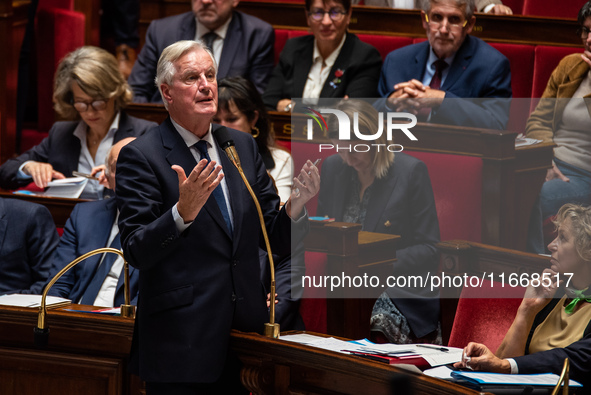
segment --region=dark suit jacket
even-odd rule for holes
[[[357,36],[348,32],[345,41],[324,85],[320,95],[321,98],[341,98],[347,95],[352,98],[369,98],[376,97],[379,74],[382,61],[379,53],[374,47],[359,40]],[[266,106],[275,110],[279,100],[287,98],[301,98],[303,93],[309,71],[312,65],[314,48],[314,35],[307,35],[288,40],[281,54],[278,64],[274,69],[263,97]],[[335,78],[335,72],[340,69],[344,72],[340,78],[341,82],[337,84],[336,88],[330,84]]]
[[[80,141],[73,133],[77,126],[79,121],[62,121],[54,124],[49,132],[49,136],[43,139],[41,143],[16,158],[10,159],[0,166],[0,187],[6,189],[15,189],[28,185],[32,179],[18,180],[17,175],[19,167],[28,160],[50,163],[56,171],[63,173],[67,177],[71,177],[73,171],[77,171],[81,148]],[[136,137],[141,135],[151,128],[158,125],[156,123],[127,115],[124,111],[120,112],[119,128],[114,137],[114,143],[128,137]]]
[[[280,331],[295,330],[305,330],[305,325],[299,311],[302,294],[302,276],[305,275],[305,266],[303,245],[297,248],[292,248],[293,252],[289,256],[282,257],[274,255],[274,262],[276,291],[278,303],[275,306],[275,322],[280,323]],[[265,250],[260,249],[261,274],[261,278],[266,294],[270,292],[270,286],[271,274],[268,256]]]
[[[252,81],[260,92],[264,90],[274,64],[274,30],[269,24],[255,17],[234,10],[232,20],[229,24],[218,67],[217,79],[234,76],[242,76]],[[128,81],[133,90],[135,102],[145,102],[162,103],[162,97],[154,83],[157,69],[157,64],[161,54],[166,47],[180,40],[195,40],[196,26],[195,15],[191,12],[182,14],[152,21],[148,28],[144,45],[135,63]]]
[[[394,161],[386,176],[374,181],[363,227],[364,231],[401,235],[401,241],[396,251],[397,260],[390,275],[401,276],[418,275],[425,276],[428,272],[437,273],[438,261],[438,252],[435,244],[439,242],[439,228],[435,204],[431,184],[426,166],[422,161],[402,153],[396,153]],[[355,170],[345,164],[338,155],[333,155],[326,160],[322,166],[321,185],[316,215],[330,217],[342,222],[347,197],[352,193],[351,180]],[[439,319],[439,301],[437,292],[430,292],[427,286],[416,288],[391,288],[387,291],[398,308],[407,319],[415,335],[421,337],[435,330]]]
[[[52,254],[59,241],[59,237],[52,217],[49,211],[45,206],[15,199],[0,198],[0,294],[15,293],[40,294],[50,271]]]
[[[212,195],[188,228],[179,234],[173,218],[172,208],[179,200],[178,176],[170,167],[177,163],[188,175],[197,163],[169,118],[156,129],[125,146],[118,157],[116,192],[120,213],[119,223],[124,251],[129,262],[140,270],[140,291],[132,360],[139,365],[140,378],[150,382],[212,382],[218,379],[225,362],[232,328],[247,331],[261,332],[268,317],[265,292],[260,279],[259,247],[263,247],[257,210],[239,174],[219,147],[220,159],[229,191],[230,204],[233,215],[233,236],[229,234],[220,210]],[[250,135],[230,129],[245,175],[259,199],[274,253],[281,255],[289,254],[292,236],[298,229],[307,230],[307,218],[293,225],[284,209],[279,211],[279,199],[268,176],[254,140]],[[214,130],[221,126],[213,125]]]
[[[116,217],[117,211],[116,198],[102,200],[77,204],[74,208],[70,217],[67,221],[59,244],[55,252],[51,270],[50,279],[73,260],[86,253],[99,248],[109,247],[108,242],[113,223]],[[103,254],[97,254],[86,259],[67,272],[53,285],[47,294],[70,299],[77,304],[91,282]],[[130,294],[133,304],[137,304],[138,282],[138,274],[136,268],[130,267]],[[118,282],[115,295],[115,300],[122,299],[124,291],[123,270]],[[121,303],[116,303],[116,308]]]
[[[558,348],[526,355],[514,358],[518,366],[519,374],[552,373],[560,375],[565,358],[569,358],[570,368],[569,373],[571,379],[581,382],[588,391],[591,386],[591,322],[589,322],[581,339],[564,348]],[[551,301],[536,317],[531,329],[526,346],[526,353],[529,348],[530,341],[537,326],[544,321],[563,295],[564,291],[559,290],[555,296]]]
[[[510,100],[492,100],[492,98],[508,98],[512,97],[510,66],[508,59],[494,48],[476,37],[468,35],[457,53],[441,89],[446,92],[446,98],[455,100],[444,100],[441,106],[432,113],[430,122],[456,125],[497,129],[504,129],[508,121]],[[394,85],[414,79],[422,81],[429,56],[430,46],[429,41],[407,46],[396,50],[387,55],[383,65],[378,88],[380,97],[388,97],[394,90]],[[488,100],[458,100],[461,98],[473,99],[480,98],[488,98]]]

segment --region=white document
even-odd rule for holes
[[[451,380],[452,378],[451,374],[453,370],[446,366],[438,366],[438,367],[427,369],[423,371],[424,374],[428,376],[446,380]]]
[[[0,305],[14,306],[23,307],[41,307],[41,295],[17,294],[11,294],[9,295],[4,295],[0,296]],[[65,305],[71,304],[71,300],[59,297],[51,296],[46,296],[46,307],[57,307]]]
[[[44,196],[67,198],[79,198],[87,183],[88,179],[81,177],[71,177],[63,179],[55,180],[48,183],[48,189],[45,191],[38,194]]]
[[[555,386],[559,379],[558,375],[549,373],[547,374],[518,374],[514,375],[510,374],[505,374],[481,372],[475,372],[455,371],[451,373],[453,378],[462,378],[479,384],[522,385],[534,385]],[[582,385],[574,380],[569,380],[569,386],[576,387],[582,387]]]

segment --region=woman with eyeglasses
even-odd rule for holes
[[[347,32],[352,12],[350,0],[306,0],[307,22],[312,34],[288,40],[275,67],[263,96],[264,103],[270,109],[289,113],[293,107],[292,98],[340,98],[347,97],[368,98],[377,97],[377,88],[382,62],[379,52],[371,45],[361,42],[357,36]]]
[[[73,171],[84,173],[96,173],[92,169],[103,165],[107,154],[113,144],[124,138],[138,136],[158,124],[127,115],[122,109],[131,102],[132,93],[125,79],[119,72],[117,61],[113,55],[101,48],[85,46],[70,53],[59,63],[55,77],[53,98],[55,111],[64,121],[56,122],[49,132],[49,136],[39,144],[16,158],[9,160],[0,167],[0,187],[7,189],[15,189],[33,182],[42,189],[53,179],[61,179],[72,176]],[[88,180],[80,198],[93,199],[102,199],[104,187],[95,180]]]
[[[526,127],[527,137],[556,143],[552,168],[548,170],[537,202],[531,214],[528,238],[528,250],[537,253],[544,253],[545,249],[544,230],[552,227],[551,220],[561,206],[566,203],[591,204],[591,103],[589,99],[591,95],[591,36],[589,32],[591,28],[591,0],[580,9],[578,14],[579,32],[585,52],[568,55],[564,58],[553,72],[540,101],[528,121]]]
[[[480,371],[517,374],[553,373],[560,374],[563,366],[564,359],[568,357],[570,364],[570,378],[582,382],[584,386],[582,393],[589,394],[591,385],[591,208],[573,204],[566,204],[559,209],[554,225],[557,229],[557,236],[548,246],[551,253],[550,268],[545,268],[537,280],[532,278],[512,324],[495,354],[483,344],[471,342],[465,347],[462,360],[454,365],[459,368],[468,368]]]

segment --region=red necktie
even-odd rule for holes
[[[433,63],[435,67],[435,72],[434,76],[433,76],[429,86],[433,89],[440,89],[441,85],[442,77],[442,73],[444,69],[448,67],[448,64],[442,59],[438,59]]]

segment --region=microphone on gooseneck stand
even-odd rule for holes
[[[275,278],[274,263],[265,223],[261,208],[257,198],[248,181],[243,171],[238,154],[236,150],[234,142],[229,133],[226,127],[221,127],[213,132],[213,136],[218,144],[225,152],[231,162],[235,165],[253,200],[257,209],[265,243],[269,259],[271,279],[270,290],[270,322],[265,324],[265,336],[273,338],[278,338],[280,329],[278,323],[275,323]]]
[[[135,318],[135,306],[130,304],[131,297],[130,294],[129,266],[123,254],[120,250],[113,248],[100,248],[89,252],[77,258],[68,264],[57,273],[50,281],[43,291],[41,299],[41,304],[38,315],[38,323],[34,330],[34,342],[37,347],[47,347],[49,336],[49,328],[46,322],[46,317],[47,313],[46,302],[47,294],[52,286],[55,284],[60,277],[72,268],[87,258],[97,254],[108,253],[113,253],[119,255],[124,261],[124,296],[125,304],[121,304],[121,316],[129,318]]]

